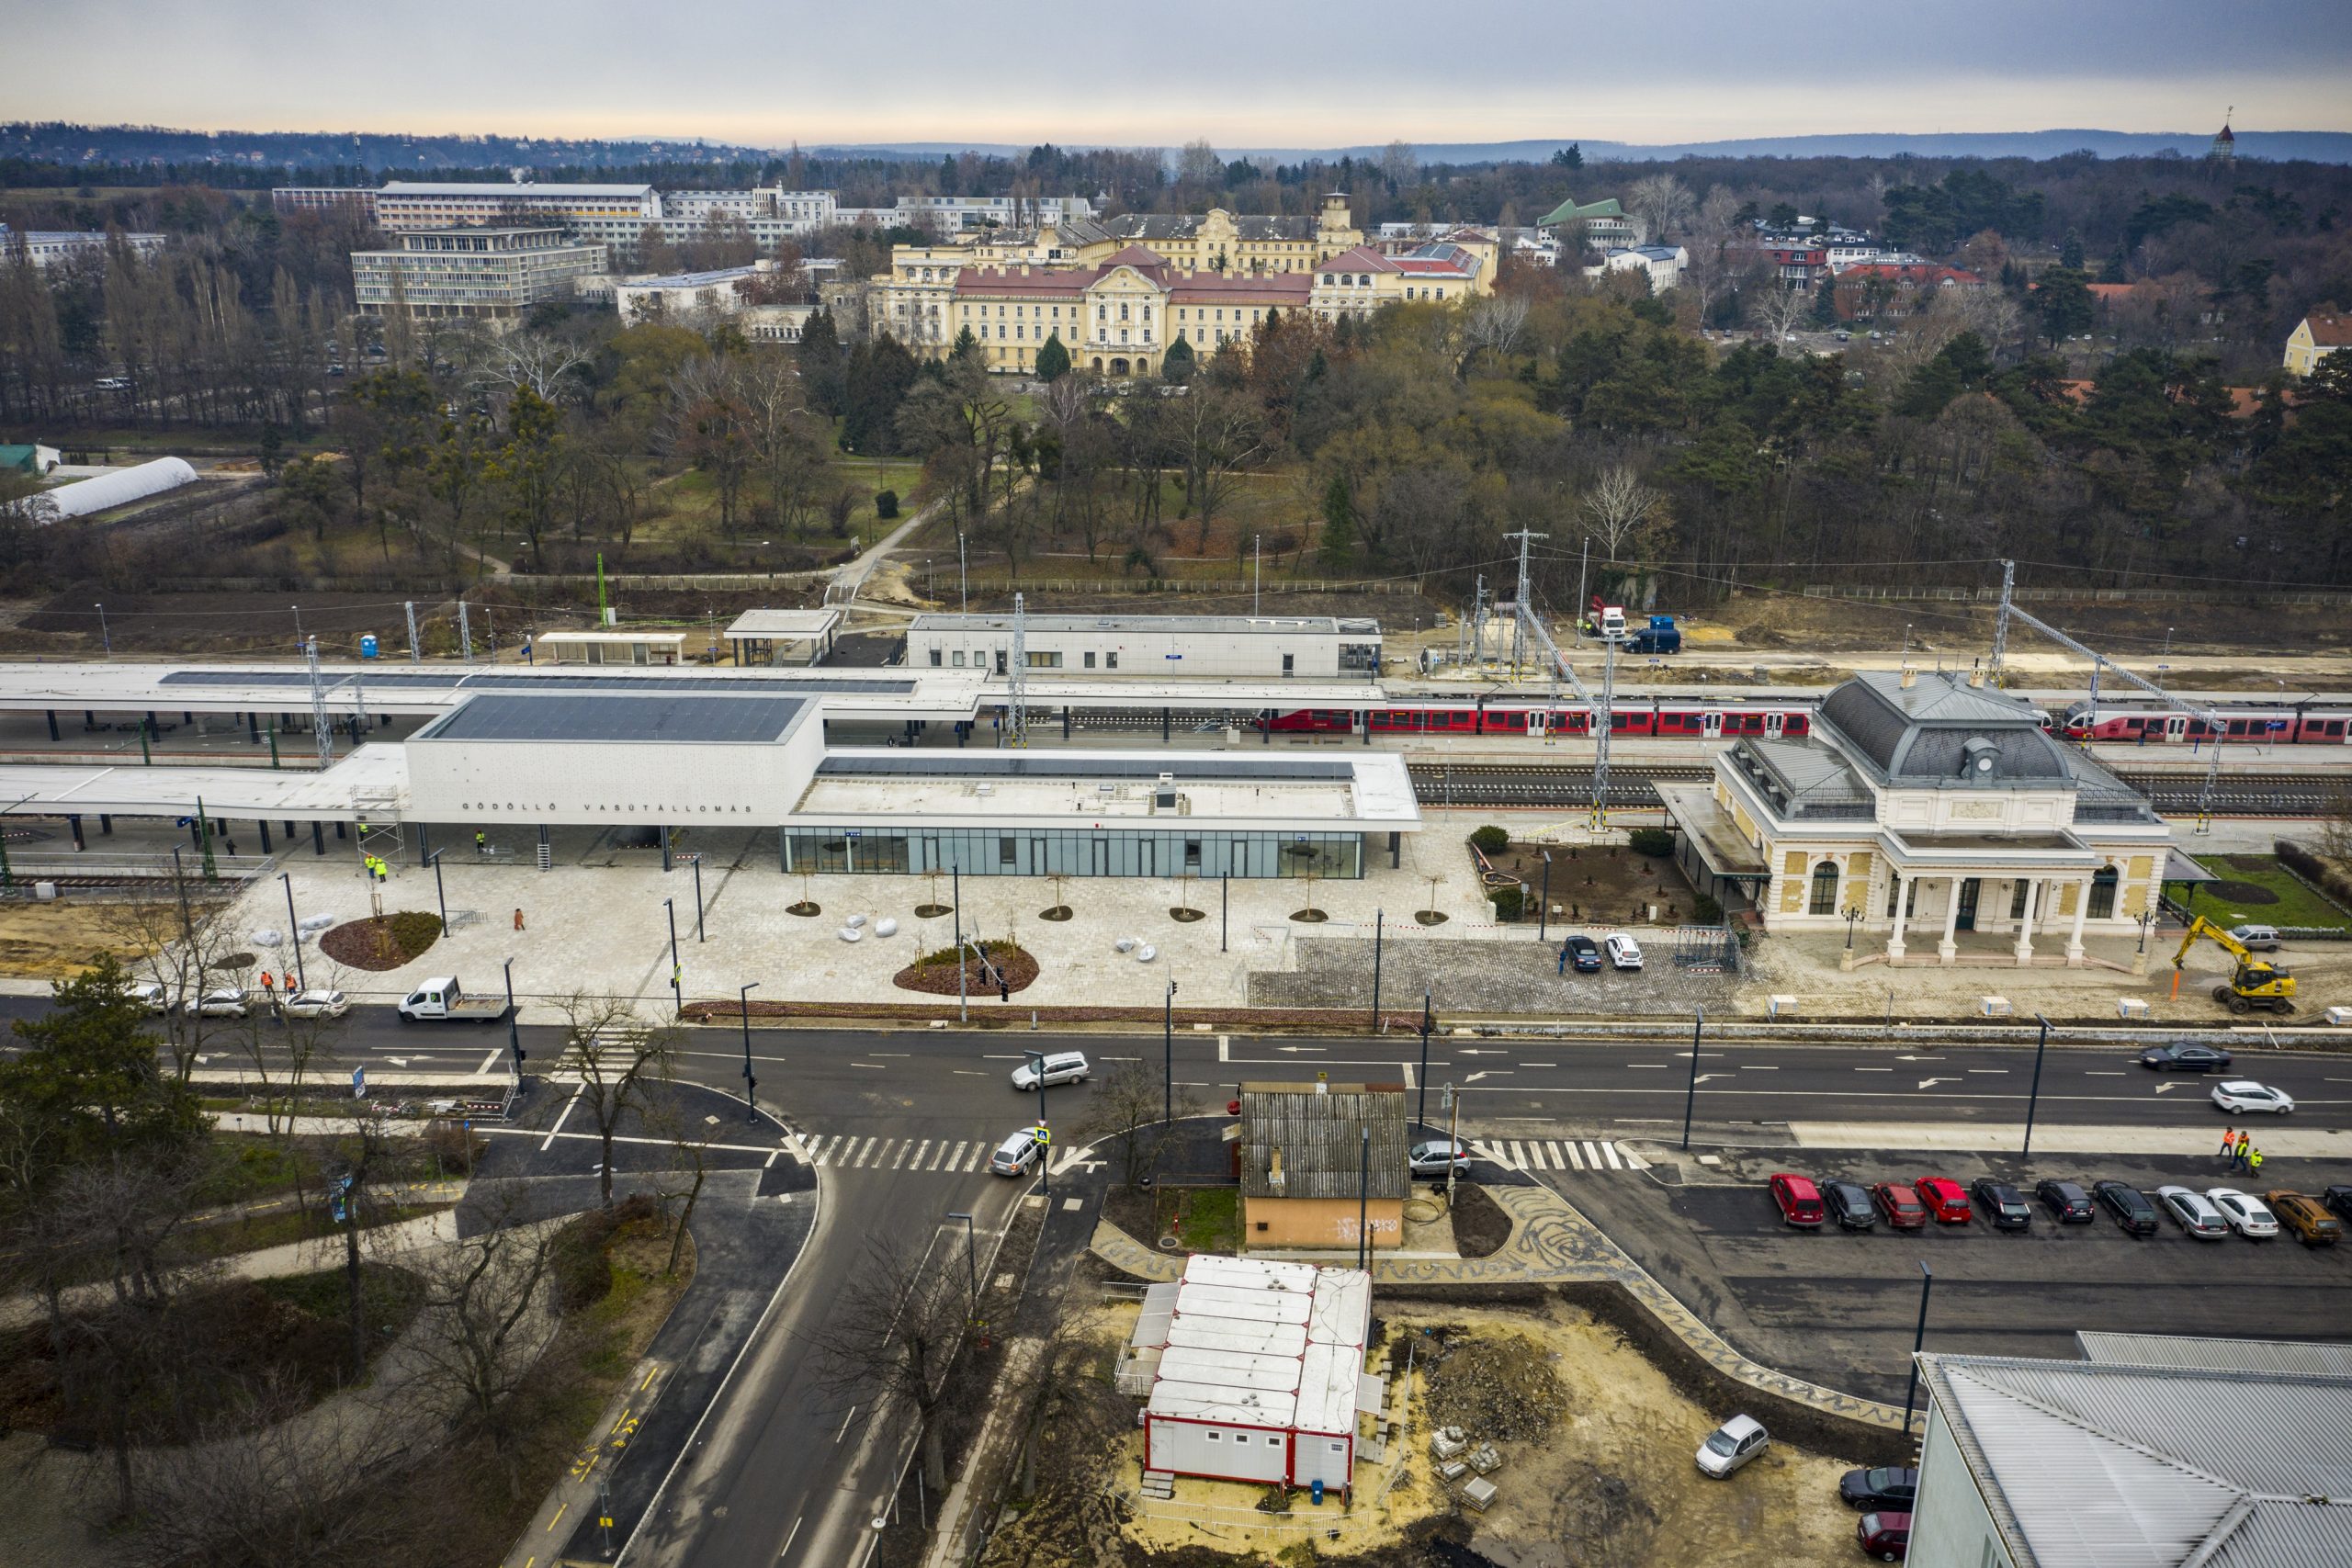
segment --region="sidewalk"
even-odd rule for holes
[[[1792,1122],[1786,1123],[1798,1147],[1825,1149],[2015,1152],[2022,1148],[2024,1129],[2021,1123]],[[2225,1119],[2217,1114],[2211,1127],[2036,1124],[2032,1145],[2037,1153],[2215,1157]],[[2352,1158],[2352,1130],[2279,1125],[2262,1128],[2256,1145],[2267,1156],[2285,1158]],[[2244,1118],[2228,1124],[2248,1126]]]
[[[1890,1429],[1902,1426],[1902,1412],[1890,1406],[1781,1373],[1741,1355],[1566,1201],[1547,1187],[1488,1186],[1485,1191],[1513,1218],[1512,1232],[1503,1247],[1488,1258],[1441,1259],[1375,1258],[1371,1270],[1374,1286],[1475,1286],[1508,1284],[1614,1284],[1715,1371],[1774,1397],[1827,1415]],[[1182,1277],[1183,1256],[1159,1253],[1107,1221],[1098,1221],[1091,1250],[1115,1268],[1146,1280],[1167,1283]]]

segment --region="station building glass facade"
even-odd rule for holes
[[[1359,879],[1364,872],[1363,835],[1356,833],[1116,829],[967,829],[900,831],[840,828],[791,829],[783,833],[784,870],[821,874],[908,874],[956,870],[966,875],[1138,877],[1192,875],[1205,877]]]

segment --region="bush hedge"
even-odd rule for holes
[[[1504,886],[1489,889],[1487,896],[1493,906],[1498,920],[1511,921],[1520,919],[1522,912],[1525,896],[1523,888],[1515,884]]]
[[[1508,830],[1498,826],[1487,825],[1475,829],[1469,836],[1469,843],[1483,853],[1493,855],[1507,848],[1510,841]]]
[[[1702,893],[1694,897],[1692,908],[1692,922],[1697,925],[1720,925],[1724,919],[1724,912],[1719,901],[1711,896]]]
[[[899,511],[899,498],[894,490],[885,489],[875,493],[874,502],[877,519],[887,520],[896,518]]]
[[[2274,841],[2274,852],[2281,864],[2298,874],[2329,899],[2352,910],[2352,878],[2339,866],[2314,854],[2296,840],[2281,839]]]
[[[1629,847],[1638,854],[1660,857],[1671,855],[1674,852],[1675,839],[1673,830],[1663,828],[1639,828],[1632,830],[1629,836]]]

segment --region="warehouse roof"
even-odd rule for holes
[[[2224,1350],[2220,1367],[2131,1365],[1928,1353],[1919,1358],[1940,1416],[1946,1422],[2017,1568],[2312,1568],[2352,1562],[2352,1377],[2245,1370]],[[1932,1466],[1923,1479],[1922,1506],[1932,1509],[1939,1489]]]
[[[1242,1192],[1249,1199],[1403,1199],[1409,1191],[1408,1138],[1403,1085],[1317,1083],[1243,1083],[1241,1096],[1243,1126]],[[1369,1171],[1365,1173],[1365,1132],[1369,1132]]]
[[[1370,1276],[1362,1270],[1203,1254],[1191,1257],[1177,1290],[1148,1411],[1150,1415],[1336,1435],[1352,1433],[1359,1404],[1361,1374],[1370,1323]]]
[[[2259,1341],[2122,1332],[2077,1330],[2075,1337],[2086,1361],[2143,1366],[2174,1366],[2352,1376],[2352,1343]]]

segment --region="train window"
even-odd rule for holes
[[[2324,733],[2330,736],[2343,736],[2346,732],[2346,721],[2340,720],[2332,720],[2324,722]]]
[[[1623,712],[1612,712],[1610,716],[1611,720],[1611,728],[1612,732],[1625,729],[1629,728],[1631,716]]]
[[[2251,721],[2244,719],[2232,719],[2227,722],[2228,734],[2236,735],[2248,734]]]
[[[1792,714],[1787,716],[1786,732],[1794,735],[1802,735],[1809,732],[1809,716],[1802,714]]]

